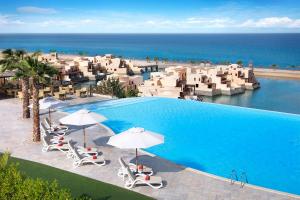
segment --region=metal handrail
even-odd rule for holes
[[[240,177],[241,187],[242,189],[247,182],[248,184],[248,180],[247,177],[246,172],[242,172],[241,176]]]
[[[236,170],[233,169],[230,176],[230,184],[232,185],[236,182],[234,181],[238,181],[238,178]]]

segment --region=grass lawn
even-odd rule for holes
[[[147,200],[151,199],[151,198],[135,192],[116,186],[98,181],[85,177],[69,172],[38,163],[20,159],[10,157],[9,161],[10,163],[14,162],[19,164],[18,168],[23,172],[29,177],[34,178],[39,178],[50,181],[57,180],[60,186],[64,188],[69,189],[74,197],[78,197],[83,194],[86,194],[92,198],[98,200],[106,199],[113,200],[121,199],[124,200]]]

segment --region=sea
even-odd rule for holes
[[[225,96],[225,95],[213,97],[204,97],[204,102],[209,102],[236,106],[253,108],[258,109],[280,112],[291,113],[296,114],[300,114],[300,80],[285,79],[263,78],[257,78],[260,83],[261,87],[258,89],[252,91],[246,90],[245,93],[232,96]]]
[[[109,54],[135,59],[144,59],[148,56],[152,59],[157,56],[160,59],[168,59],[169,61],[184,62],[192,62],[209,61],[215,63],[231,62],[234,63],[239,60],[243,61],[244,65],[251,63],[256,67],[269,67],[274,64],[279,68],[289,69],[293,70],[300,66],[300,34],[295,34],[292,33],[288,34],[0,34],[0,49],[11,48],[15,48],[24,49],[28,51],[34,51],[39,50],[45,52],[54,51],[67,54],[84,54],[88,55]]]
[[[280,69],[300,70],[300,34],[0,34],[0,49],[11,48],[24,49],[28,51],[34,51],[39,50],[45,52],[55,51],[66,54],[84,54],[93,56],[108,53],[128,58],[137,59],[145,59],[148,55],[151,59],[156,58],[179,62],[202,61],[210,61],[214,63],[223,62],[235,62],[241,59],[245,65],[252,62],[255,67],[269,67],[274,64]],[[222,96],[211,98],[205,98],[204,101],[209,102],[225,104],[291,113],[300,114],[300,80],[292,80],[259,78],[261,85],[260,89],[253,91],[247,91],[243,94],[230,97],[226,96]]]

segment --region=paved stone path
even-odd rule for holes
[[[86,129],[89,146],[97,146],[109,163],[105,166],[101,167],[95,166],[84,166],[74,169],[72,165],[72,161],[60,152],[50,152],[44,153],[41,151],[42,143],[32,143],[31,138],[32,122],[30,118],[25,120],[21,118],[21,102],[17,99],[6,99],[0,101],[0,151],[8,150],[13,156],[41,163],[72,172],[84,176],[123,187],[123,181],[117,175],[119,164],[117,160],[121,155],[127,162],[134,158],[134,151],[117,149],[106,145],[107,139],[113,134],[110,130],[102,126],[93,126]],[[134,191],[159,199],[168,199],[177,200],[192,199],[209,199],[213,200],[238,199],[242,200],[265,199],[279,200],[280,199],[300,199],[296,196],[264,190],[248,185],[241,189],[239,184],[230,185],[229,181],[176,165],[161,158],[141,153],[141,162],[152,167],[158,173],[154,174],[160,176],[164,179],[164,188],[157,190],[152,189],[146,186],[140,186],[133,189]],[[82,130],[73,130],[68,137],[80,143],[83,141]],[[75,103],[100,99],[96,97],[70,101]],[[65,113],[56,112],[52,115],[55,120],[64,117]],[[46,114],[41,114],[42,119]]]

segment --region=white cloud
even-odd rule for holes
[[[7,15],[1,15],[0,13],[0,26],[3,26],[8,25],[6,26],[13,25],[21,25],[25,23],[21,20],[17,19],[12,19],[11,16]]]
[[[89,19],[81,19],[75,20],[77,19],[71,20],[65,19],[67,20],[61,19],[51,19],[49,20],[34,22],[28,22],[28,24],[35,25],[36,25],[43,28],[47,28],[51,27],[56,28],[79,28],[83,26],[94,25],[100,22],[99,20]]]
[[[152,20],[149,20],[145,22],[148,24],[153,25],[157,24],[156,23],[156,22]]]
[[[90,24],[96,22],[95,20],[89,19],[83,19],[79,21],[81,24]]]
[[[256,20],[250,19],[240,24],[240,27],[257,28],[300,28],[300,19],[292,19],[288,17],[269,17],[267,18],[263,18]]]
[[[57,13],[57,10],[56,10],[52,8],[45,8],[39,7],[29,6],[25,6],[23,7],[19,7],[18,6],[17,11],[21,13],[37,14],[53,14]]]
[[[207,27],[214,27],[219,28],[231,26],[234,24],[234,20],[233,20],[229,18],[202,18],[190,17],[192,18],[188,18],[186,21],[187,24],[197,25]]]
[[[0,24],[1,28],[0,32],[36,32],[92,32],[122,32],[147,33],[157,32],[188,33],[235,32],[300,32],[300,19],[289,17],[269,17],[253,19],[251,18],[226,17],[218,16],[216,17],[204,15],[200,15],[182,18],[176,16],[172,17],[168,16],[135,14],[117,13],[107,13],[99,15],[82,14],[79,16],[50,16],[18,15],[0,15]]]

